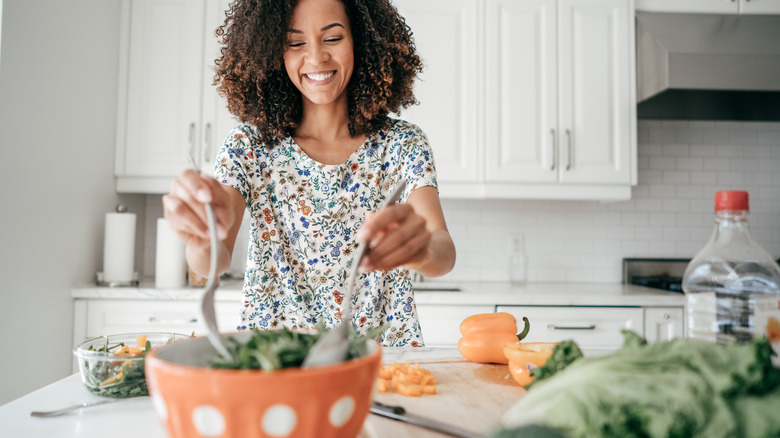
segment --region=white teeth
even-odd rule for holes
[[[327,79],[333,76],[335,72],[331,72],[327,73],[314,73],[306,74],[307,77],[312,80],[317,81],[322,81]]]

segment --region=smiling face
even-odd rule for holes
[[[284,57],[285,68],[291,81],[302,94],[304,101],[304,106],[309,103],[324,105],[335,103],[346,103],[346,90],[354,67],[353,40],[347,15],[343,4],[338,0],[300,0],[295,9],[288,29]]]

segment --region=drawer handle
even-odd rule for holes
[[[186,318],[180,319],[160,319],[156,317],[152,316],[148,318],[150,323],[173,324],[193,324],[198,322],[198,319],[194,317],[187,319]]]
[[[548,329],[553,330],[593,330],[597,327],[595,326],[597,325],[593,324],[585,326],[560,326],[553,324],[548,324]]]

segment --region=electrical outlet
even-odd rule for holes
[[[510,235],[509,240],[509,251],[510,255],[520,255],[524,254],[524,236],[521,234],[517,234],[515,235]]]

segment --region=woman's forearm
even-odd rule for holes
[[[428,247],[428,254],[425,260],[418,266],[413,269],[425,277],[438,277],[447,274],[453,269],[456,258],[456,250],[452,239],[449,233],[445,230],[440,229],[432,232]]]
[[[210,267],[211,251],[210,247],[202,248],[187,246],[185,256],[190,269],[197,274],[203,277],[208,277]],[[224,243],[220,242],[217,271],[217,277],[227,271],[230,266],[232,257]]]

